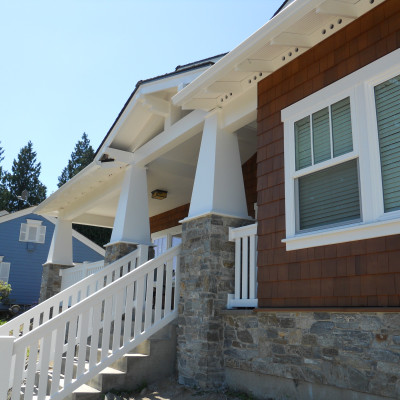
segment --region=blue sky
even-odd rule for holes
[[[48,195],[56,190],[59,175],[66,165],[76,143],[85,131],[88,135],[92,145],[96,150],[138,81],[172,71],[177,66],[222,53],[231,50],[266,23],[284,0],[168,0],[161,1],[115,0],[91,0],[11,1],[1,0],[0,5],[0,35],[1,51],[0,74],[0,139],[5,158],[2,164],[5,169],[9,170],[20,149],[31,140],[38,159],[42,164],[41,181],[48,187]]]

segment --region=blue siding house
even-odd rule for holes
[[[33,214],[35,207],[9,214],[5,213],[0,214],[0,280],[6,281],[11,285],[12,289],[10,297],[14,304],[33,304],[38,303],[42,276],[42,265],[46,263],[55,225],[56,219]],[[73,230],[73,257],[74,263],[101,261],[104,257],[104,250],[93,242],[77,232]]]

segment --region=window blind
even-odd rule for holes
[[[352,130],[351,119],[350,102],[350,98],[348,97],[336,103],[331,106],[332,126],[333,144],[333,156],[336,157],[349,152],[353,151]]]
[[[392,211],[400,209],[400,75],[399,75],[375,87],[375,96],[378,132],[381,162],[381,167],[384,203],[384,208],[385,212]]]
[[[316,164],[331,158],[330,132],[329,121],[329,111],[328,107],[327,107],[313,114],[312,115],[312,122],[313,142],[314,160],[314,164]]]
[[[299,225],[300,230],[347,221],[360,219],[360,207],[357,160],[352,160],[302,177],[298,178],[299,214]]]
[[[295,123],[295,129],[296,167],[296,171],[309,166],[312,164],[311,155],[311,142],[310,119],[309,115]]]

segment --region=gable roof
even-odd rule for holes
[[[35,213],[36,205],[22,210],[6,214],[7,215],[0,215],[0,224],[11,221],[18,218],[23,217],[30,214]],[[105,255],[105,250],[89,239],[83,235],[73,229],[72,234],[73,237],[81,242],[88,247],[95,251],[99,254],[103,256]],[[53,217],[37,215],[38,219],[42,219],[44,218],[50,222],[55,225],[57,220],[57,219]]]

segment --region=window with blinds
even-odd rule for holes
[[[348,221],[360,219],[360,203],[357,160],[353,159],[338,165],[330,166],[320,171],[312,172],[297,179],[298,193],[298,229],[301,230]],[[350,98],[346,98],[320,110],[296,122],[294,127],[295,137],[295,163],[297,171],[323,162],[353,151],[352,126],[351,121]]]
[[[295,123],[295,145],[296,171],[353,151],[352,126],[351,121],[350,98],[348,97],[312,114],[296,122]]]
[[[375,87],[375,97],[378,132],[382,180],[384,208],[385,212],[400,210],[400,75],[397,76],[382,83]]]

